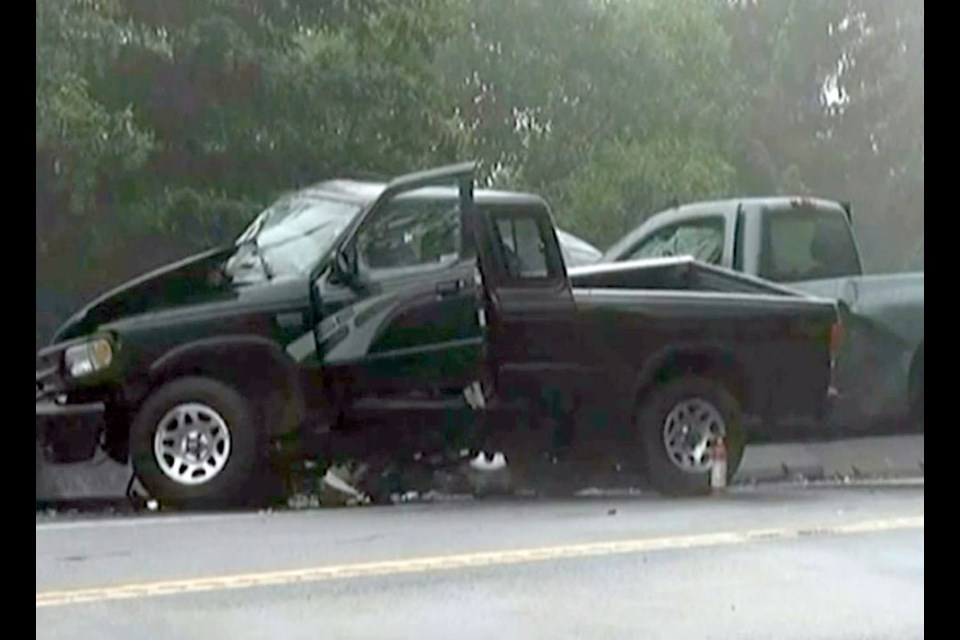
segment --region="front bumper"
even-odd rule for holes
[[[61,404],[51,400],[37,400],[36,405],[36,438],[46,460],[53,463],[68,463],[85,461],[94,457],[104,428],[104,404],[99,402],[80,404]]]
[[[55,463],[68,463],[89,460],[95,455],[104,427],[105,404],[92,397],[81,401],[70,398],[71,384],[63,376],[62,353],[74,342],[62,343],[45,348],[37,354],[36,369],[36,438],[46,460]]]

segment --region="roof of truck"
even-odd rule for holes
[[[734,203],[741,206],[754,208],[775,207],[780,207],[787,203],[797,206],[812,206],[818,208],[842,208],[842,204],[837,201],[819,197],[792,195],[769,195],[767,196],[757,196],[720,199],[687,203],[662,210],[652,215],[657,215],[673,211],[688,211],[692,209],[727,207]]]
[[[359,204],[368,204],[372,202],[383,193],[387,186],[386,182],[379,182],[348,179],[333,179],[314,184],[300,191],[304,194],[333,195],[350,200]],[[490,205],[525,204],[544,205],[545,201],[540,196],[530,193],[510,191],[485,189],[477,189],[473,195],[477,203]],[[457,193],[454,187],[423,187],[413,191],[424,197],[449,197]]]

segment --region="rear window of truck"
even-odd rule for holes
[[[797,207],[783,210],[768,210],[764,212],[758,275],[776,282],[793,282],[858,275],[863,272],[850,225],[843,211],[809,207]]]
[[[549,218],[537,213],[529,213],[520,209],[491,212],[491,216],[494,249],[504,278],[515,283],[536,284],[544,285],[552,283],[564,277],[562,258],[557,245],[553,240],[553,233]]]

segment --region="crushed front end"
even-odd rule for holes
[[[55,463],[79,462],[91,459],[95,454],[103,432],[106,401],[111,392],[111,374],[116,358],[116,342],[110,335],[98,335],[52,345],[38,352],[36,359],[36,438],[46,460]]]

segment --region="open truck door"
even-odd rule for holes
[[[517,393],[529,398],[553,392],[563,393],[577,377],[587,372],[580,366],[587,361],[580,352],[590,341],[577,329],[573,297],[556,232],[546,202],[538,201],[512,206],[472,208],[468,214],[477,248],[478,263],[483,283],[484,308],[487,316],[486,345],[489,360],[496,363],[496,379],[501,395]]]
[[[464,163],[403,176],[390,182],[380,196],[353,222],[334,251],[332,265],[317,276],[313,295],[318,321],[315,326],[317,351],[325,376],[345,386],[354,406],[387,409],[405,402],[418,405],[448,402],[479,376],[483,338],[478,315],[475,254],[468,233],[464,233],[465,212],[472,208],[475,163]]]

